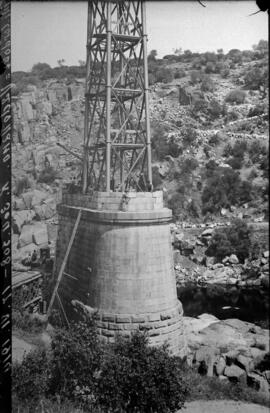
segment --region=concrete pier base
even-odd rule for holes
[[[149,331],[150,345],[161,345],[167,342],[172,353],[179,354],[184,351],[184,340],[182,316],[182,306],[177,297],[169,223],[171,219],[171,211],[163,207],[162,192],[146,193],[128,193],[130,194],[97,192],[91,195],[64,194],[62,203],[58,206],[59,220],[59,230],[56,254],[56,275],[59,272],[79,209],[82,209],[82,216],[59,289],[59,293],[69,318],[73,317],[74,309],[70,301],[77,300],[90,307],[97,310],[96,314],[98,333],[103,340],[113,342],[117,334],[128,336],[136,329]]]

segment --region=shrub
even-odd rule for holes
[[[163,182],[161,177],[159,173],[159,170],[157,166],[153,166],[155,167],[152,167],[152,181],[153,187],[154,189],[158,189],[162,184]]]
[[[207,92],[207,91],[212,92],[215,90],[215,84],[210,76],[204,76],[203,80],[202,78],[201,89],[202,91]]]
[[[234,145],[229,144],[228,143],[224,149],[223,155],[227,157],[228,156],[232,156],[236,158],[239,158],[243,160],[245,152],[247,151],[248,146],[246,141],[245,140],[235,141]]]
[[[191,113],[194,115],[198,115],[199,113],[200,112],[205,113],[207,111],[208,107],[208,102],[206,100],[199,98],[200,99],[196,99],[193,104],[191,109]]]
[[[218,117],[226,115],[227,111],[227,108],[225,104],[220,104],[216,99],[212,99],[209,103],[208,108],[208,112],[211,116],[212,119],[217,119]]]
[[[192,84],[195,84],[201,81],[203,77],[203,73],[197,70],[192,70],[190,73],[190,80]]]
[[[101,345],[98,341],[94,321],[88,318],[87,322],[73,322],[68,330],[64,329],[58,329],[54,335],[52,342],[52,363],[51,376],[50,391],[73,400],[78,400],[83,403],[86,401],[91,402],[94,389],[95,375],[99,368],[101,355]]]
[[[225,101],[231,103],[241,104],[244,103],[246,96],[246,92],[242,90],[238,89],[235,89],[228,93],[226,97],[225,96]]]
[[[17,394],[20,399],[25,400],[35,400],[42,396],[46,394],[49,388],[49,377],[50,363],[48,355],[45,350],[36,350],[31,352],[23,358],[22,364],[14,364],[12,372],[12,387],[13,391]]]
[[[215,73],[215,64],[212,62],[207,62],[205,69],[205,73],[209,74],[211,73]]]
[[[216,230],[210,241],[209,247],[206,252],[208,255],[216,257],[218,261],[220,261],[227,256],[233,254],[237,255],[240,262],[244,262],[245,258],[248,258],[250,249],[252,244],[251,239],[251,231],[245,222],[239,219],[235,219],[230,227],[225,228]]]
[[[25,312],[21,312],[13,308],[12,313],[12,323],[13,327],[32,333],[36,333],[41,332],[44,328],[44,323],[40,319],[36,318],[31,315],[26,311]]]
[[[238,193],[241,181],[239,174],[230,168],[224,168],[220,167],[215,170],[215,174],[212,175],[207,179],[202,195],[203,213],[206,214],[207,212],[214,213],[219,211],[223,207],[227,207],[237,204],[239,201]]]
[[[234,157],[230,158],[227,162],[227,164],[231,166],[232,169],[236,170],[240,170],[242,166],[243,158],[241,157]]]
[[[123,411],[132,413],[137,411],[141,413],[160,412],[164,413],[175,412],[183,407],[187,394],[187,386],[181,378],[181,368],[182,364],[179,358],[170,356],[166,348],[156,348],[148,346],[148,341],[145,334],[137,332],[132,335],[129,341],[119,338],[113,348],[113,350],[103,362],[97,383],[98,395],[98,403],[107,411]]]
[[[247,116],[250,117],[262,115],[267,113],[267,109],[265,104],[261,103],[258,103],[260,104],[256,104],[253,108],[252,107],[249,111]]]
[[[198,159],[192,158],[187,158],[183,161],[182,165],[181,170],[183,174],[189,174],[197,168],[198,168],[199,164],[197,160]]]
[[[213,146],[215,146],[222,142],[222,141],[226,139],[226,134],[220,131],[218,131],[218,132],[212,135],[209,139],[209,144]]]
[[[166,68],[162,68],[156,72],[156,81],[159,82],[167,83],[172,82],[173,78],[174,78],[173,71],[170,69]]]
[[[244,77],[245,86],[253,90],[259,90],[260,86],[264,86],[267,87],[268,81],[268,69],[266,68],[260,68],[257,66],[255,66],[246,73]]]
[[[25,190],[31,188],[31,185],[28,177],[26,176],[24,176],[15,181],[15,186],[14,193],[16,196],[20,196]]]
[[[226,121],[228,122],[232,122],[238,119],[239,117],[238,113],[234,110],[229,111],[227,112]]]
[[[260,142],[260,140],[255,139],[248,147],[248,151],[249,157],[251,160],[253,164],[260,162],[264,156],[268,154],[268,151],[266,145]]]
[[[191,127],[184,127],[182,128],[181,129],[181,133],[182,139],[184,146],[194,145],[196,142],[198,137],[198,133],[196,129]]]
[[[49,166],[42,170],[38,178],[38,182],[43,183],[49,184],[53,182],[57,177],[57,172],[53,167]]]
[[[177,70],[174,74],[174,78],[177,79],[181,78],[186,76],[186,72],[182,69],[177,69]]]
[[[172,210],[173,216],[177,217],[182,212],[183,208],[183,194],[179,193],[181,192],[177,192],[172,195],[172,196],[168,201],[168,207]]]

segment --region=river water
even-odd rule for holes
[[[220,319],[235,318],[257,324],[264,328],[269,328],[269,290],[257,287],[243,287],[220,285],[219,284],[204,286],[200,286],[191,283],[177,288],[178,297],[183,306],[185,316],[195,317],[203,313],[208,313],[213,315]]]

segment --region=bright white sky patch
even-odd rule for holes
[[[255,0],[245,1],[203,1],[206,7],[202,7],[196,0],[190,1],[177,1],[165,0],[163,1],[146,1],[147,14],[148,50],[157,49],[159,59],[167,54],[171,54],[175,48],[189,49],[194,52],[215,51],[221,47],[226,52],[234,47],[241,50],[249,49],[261,39],[268,39],[268,13],[259,13],[253,16],[247,16],[258,10]],[[64,59],[67,65],[78,65],[78,60],[86,60],[86,48],[87,2],[69,1],[65,2],[11,2],[12,15],[11,19],[12,37],[12,70],[30,70],[35,63],[42,62],[49,63],[52,67],[57,66],[57,60]]]

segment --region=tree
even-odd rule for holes
[[[174,54],[178,56],[180,56],[182,53],[182,49],[180,46],[179,48],[173,49]]]
[[[148,56],[148,61],[156,61],[157,53],[158,55],[157,50],[151,50],[149,55]]]
[[[31,71],[34,74],[38,74],[46,70],[51,69],[50,65],[46,63],[36,63],[38,64],[34,64]]]
[[[65,59],[60,59],[58,60],[57,61],[58,65],[61,67],[64,65],[65,61]]]
[[[181,373],[183,363],[178,357],[170,356],[166,347],[158,348],[148,346],[148,337],[143,333],[139,332],[135,332],[128,341],[119,337],[117,342],[113,347],[113,351],[104,359],[97,382],[97,399],[99,404],[108,412],[124,412],[131,413],[135,412],[146,413],[152,412],[159,413],[171,413],[176,412],[183,407],[188,391],[187,384],[182,380]]]
[[[209,246],[206,252],[207,255],[214,256],[220,261],[227,256],[233,254],[237,255],[238,259],[242,262],[248,257],[252,244],[251,240],[252,230],[248,227],[246,222],[245,222],[240,219],[235,219],[230,227],[222,229],[216,230],[212,238],[211,238]]]
[[[86,64],[86,62],[82,60],[77,61],[79,62],[79,66],[82,67],[84,67]]]

